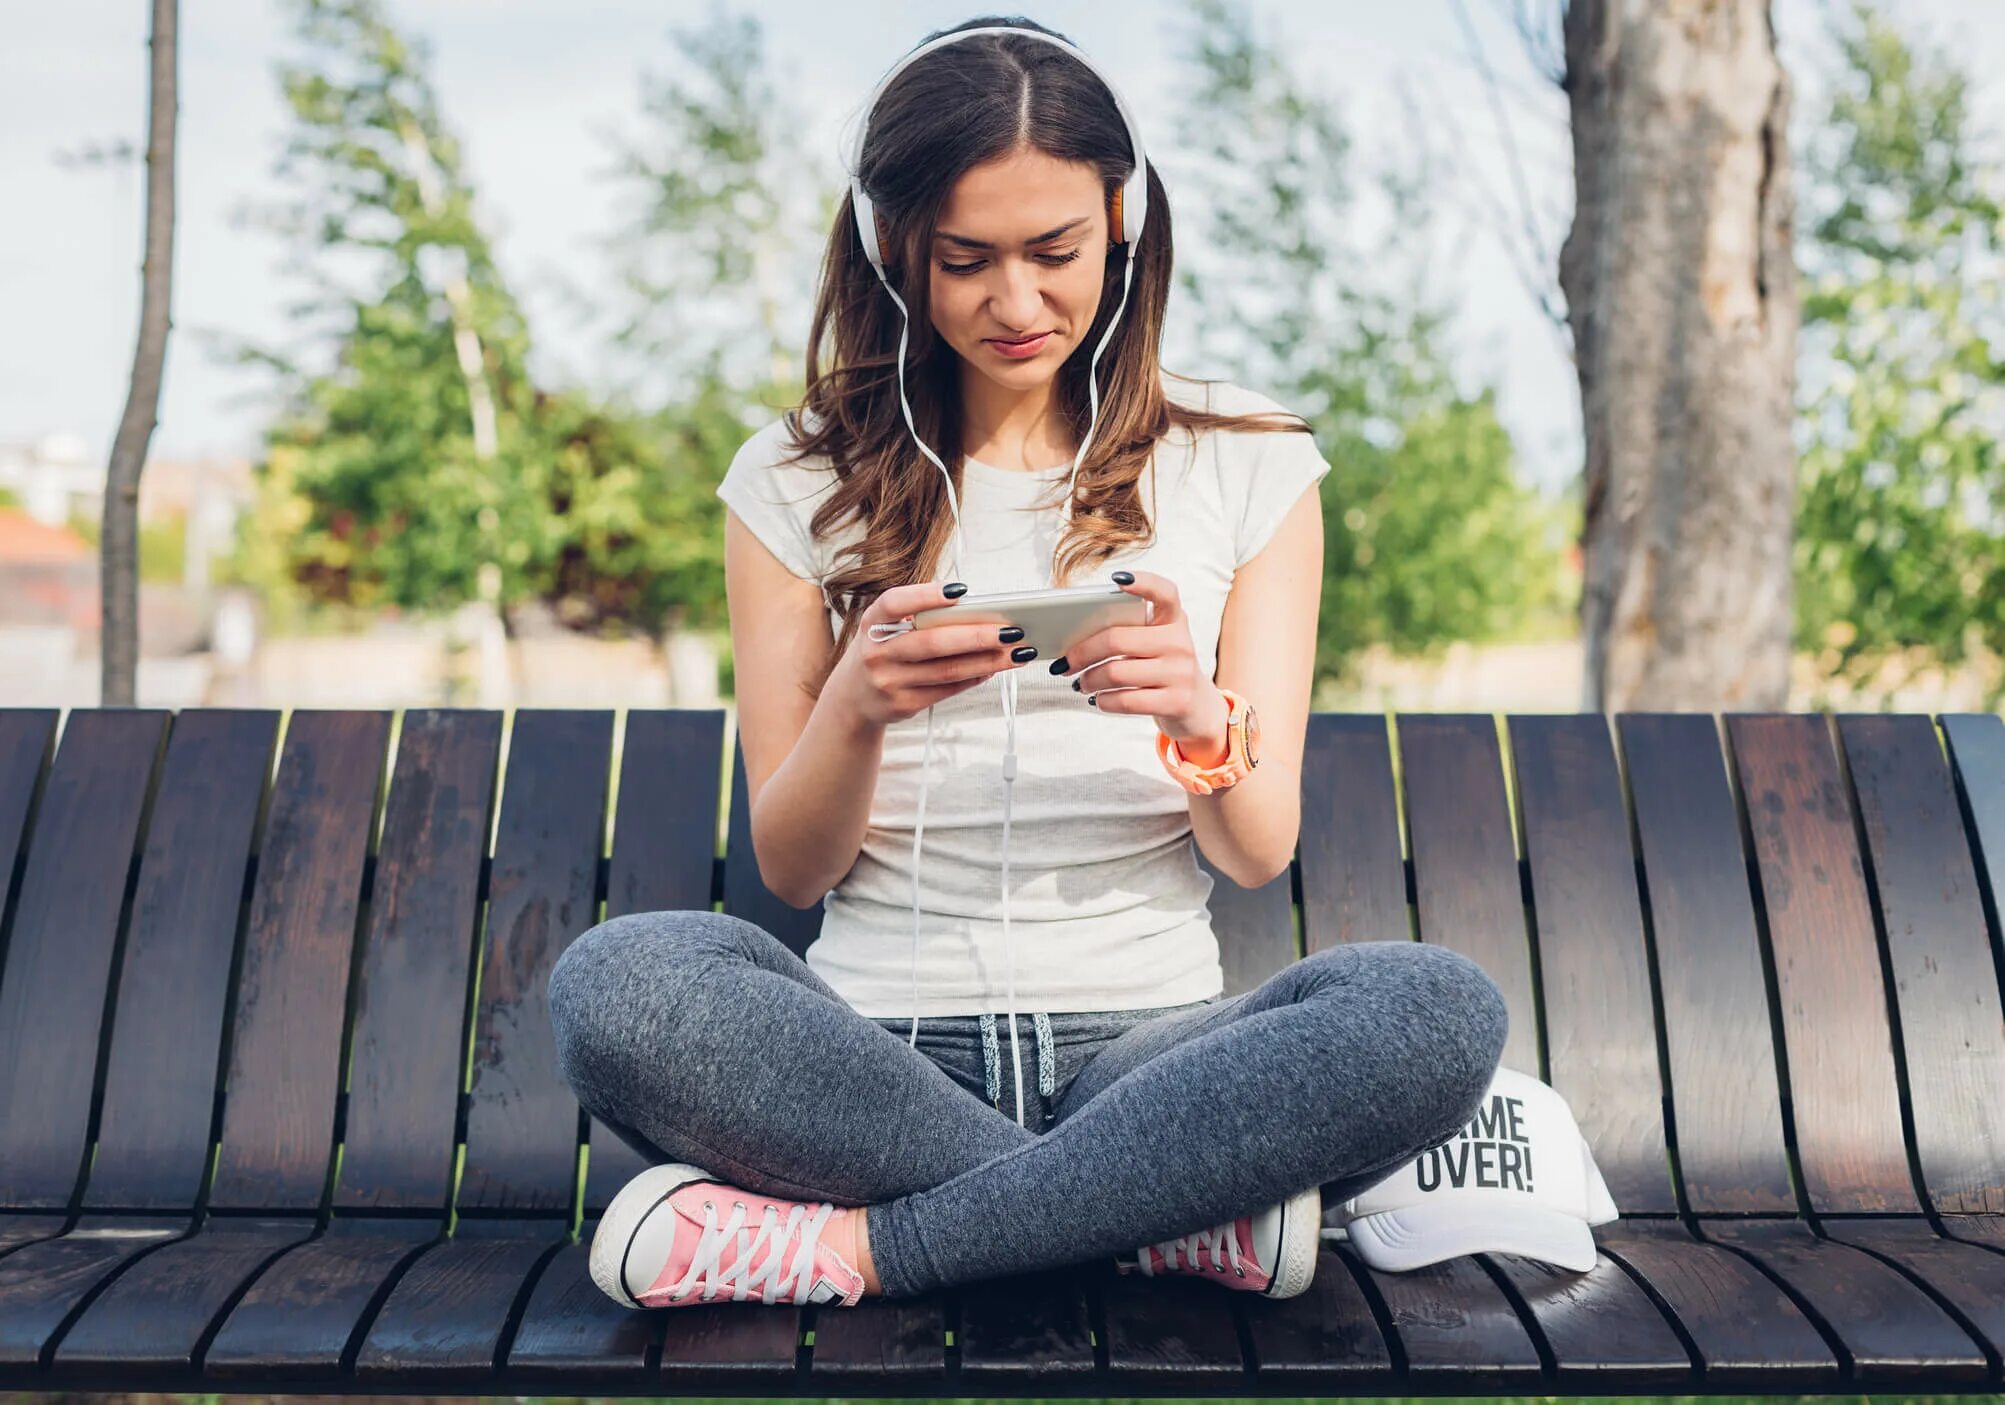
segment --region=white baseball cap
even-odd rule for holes
[[[1405,1271],[1476,1251],[1513,1253],[1583,1272],[1594,1267],[1597,1255],[1591,1227],[1617,1219],[1619,1214],[1569,1106],[1555,1090],[1530,1075],[1499,1067],[1473,1120],[1444,1145],[1425,1152],[1335,1210],[1338,1227],[1324,1230],[1325,1238],[1348,1238],[1364,1261],[1378,1270]]]

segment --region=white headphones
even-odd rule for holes
[[[886,273],[878,217],[859,175],[871,115],[885,88],[910,64],[946,44],[986,34],[1016,34],[1052,43],[1075,57],[1099,78],[1112,97],[1129,132],[1134,168],[1108,199],[1110,239],[1117,229],[1125,251],[1121,300],[1096,347],[1088,370],[1090,417],[1068,479],[1064,511],[1068,523],[1078,469],[1092,441],[1099,408],[1097,365],[1125,309],[1147,210],[1147,165],[1139,127],[1129,106],[1106,74],[1076,47],[1053,35],[1013,25],[971,27],[939,36],[905,56],[879,81],[864,107],[846,157],[855,221],[863,251],[902,314],[897,364],[901,407],[911,438],[945,477],[954,524],[956,558],[952,578],[960,578],[966,554],[957,495],[950,470],[918,434],[905,390],[904,370],[910,322],[909,311]],[[1006,955],[1010,1056],[1015,1073],[1016,1121],[1024,1125],[1025,1115],[1015,1007],[1009,896],[1009,850],[1012,786],[1017,773],[1015,730],[1017,676],[1012,670],[998,674],[1006,728],[1001,876],[1002,923]],[[934,708],[929,706],[913,845],[912,931],[914,1011],[910,1042],[916,1045],[919,929],[918,875],[925,816],[926,777],[931,771]]]
[[[1127,248],[1127,257],[1132,262],[1145,225],[1147,208],[1146,158],[1138,122],[1118,89],[1104,71],[1077,47],[1051,34],[1014,25],[975,27],[942,35],[910,52],[879,81],[867,102],[845,157],[856,225],[862,247],[881,280],[887,281],[875,208],[858,175],[867,136],[869,120],[881,95],[901,71],[926,54],[952,43],[982,34],[1013,34],[1048,42],[1072,55],[1103,81],[1128,130],[1135,169],[1113,193],[1109,224],[1110,235]]]

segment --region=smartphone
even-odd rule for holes
[[[915,629],[961,624],[1017,625],[1026,635],[1012,647],[1035,646],[1040,660],[1055,660],[1091,635],[1111,625],[1143,625],[1152,621],[1152,600],[1131,594],[1112,582],[1094,585],[970,594],[948,604],[915,612],[912,617]]]

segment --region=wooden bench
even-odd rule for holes
[[[745,833],[742,758],[733,756],[729,852],[715,853],[726,719],[716,709],[630,712],[615,776],[613,713],[527,710],[495,711],[293,712],[229,710],[75,709],[0,713],[0,1389],[632,1395],[1255,1395],[1997,1389],[2005,1339],[2005,1059],[1998,899],[2005,894],[2005,723],[1993,717],[1783,715],[1313,716],[1307,737],[1302,844],[1290,873],[1255,891],[1221,880],[1213,899],[1232,991],[1248,988],[1307,948],[1414,934],[1480,959],[1512,1002],[1508,1065],[1542,1073],[1570,1099],[1623,1213],[1584,1276],[1491,1254],[1393,1276],[1328,1243],[1311,1293],[1270,1304],[1194,1282],[1129,1279],[1095,1265],[828,1312],[747,1304],[629,1314],[589,1284],[585,1255],[595,1217],[640,1160],[583,1115],[554,1068],[545,979],[563,945],[603,916],[722,904],[803,948],[818,921],[763,889]]]

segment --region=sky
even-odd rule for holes
[[[1361,151],[1404,121],[1401,91],[1420,95],[1438,137],[1459,143],[1476,178],[1443,193],[1450,217],[1464,222],[1466,255],[1442,271],[1442,290],[1461,306],[1450,350],[1466,384],[1492,383],[1529,475],[1552,487],[1579,471],[1577,387],[1560,338],[1532,301],[1506,149],[1515,147],[1541,239],[1555,255],[1571,204],[1564,97],[1531,70],[1510,20],[1510,0],[1294,3],[1248,0],[1257,35],[1281,46],[1299,73],[1342,102]],[[20,8],[0,49],[0,444],[72,433],[102,462],[123,407],[137,330],[144,208],[143,164],[92,164],[90,152],[145,142],[148,8],[134,0],[71,0]],[[499,263],[530,317],[538,376],[561,383],[589,375],[606,350],[567,310],[563,286],[604,287],[594,240],[616,224],[608,133],[637,130],[645,77],[674,63],[670,30],[698,24],[713,10],[708,0],[386,0],[392,21],[428,42],[444,115],[466,146],[468,168]],[[287,302],[301,290],[284,272],[281,241],[242,217],[265,196],[288,125],[273,66],[294,49],[286,5],[270,0],[204,0],[182,6],[174,327],[151,454],[163,458],[256,453],[267,379],[223,363],[202,340],[211,332],[283,346]],[[824,150],[832,172],[841,127],[895,57],[930,30],[988,10],[1022,13],[1065,32],[1114,75],[1149,140],[1174,111],[1180,8],[1150,0],[1022,0],[1014,6],[859,0],[847,5],[762,0],[757,5],[776,78],[811,119],[803,140]],[[2005,4],[1987,0],[1902,0],[1901,14],[1970,57],[1977,75],[2005,72]],[[1805,105],[1820,14],[1831,0],[1777,0],[1783,54]],[[2005,80],[1981,88],[1979,112],[2005,129]],[[1221,368],[1172,362],[1172,369],[1213,376]]]

